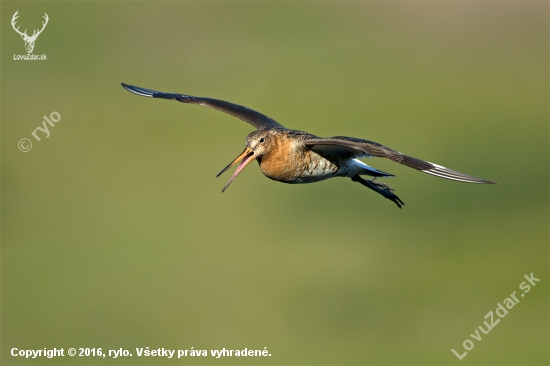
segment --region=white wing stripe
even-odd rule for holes
[[[488,181],[478,178],[474,177],[455,171],[434,163],[427,162],[431,164],[436,168],[431,169],[423,170],[422,171],[428,174],[448,179],[462,182],[482,184],[484,183],[488,183]]]

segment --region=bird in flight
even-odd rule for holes
[[[172,93],[161,92],[121,83],[125,89],[140,96],[173,100],[185,103],[196,104],[221,111],[243,120],[257,129],[247,136],[245,150],[220,172],[217,177],[234,165],[240,163],[231,178],[222,190],[223,193],[240,172],[254,160],[258,162],[264,175],[273,180],[291,184],[316,182],[335,177],[349,177],[352,181],[360,183],[392,201],[400,208],[405,204],[388,185],[375,181],[376,178],[394,177],[394,175],[376,169],[362,162],[359,158],[382,157],[432,175],[461,182],[483,184],[495,184],[495,182],[467,175],[430,162],[425,161],[406,155],[376,142],[357,138],[342,136],[323,138],[301,131],[288,129],[269,117],[249,108],[222,100]],[[360,176],[374,177],[368,181]]]

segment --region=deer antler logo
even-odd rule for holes
[[[11,20],[11,24],[14,30],[19,34],[20,34],[25,43],[25,47],[28,54],[32,53],[37,38],[47,25],[49,19],[47,14],[45,13],[44,17],[45,21],[43,23],[42,29],[38,30],[34,30],[32,35],[30,36],[27,35],[26,30],[23,32],[19,31],[19,25],[16,29],[16,20],[19,16],[18,15],[18,11],[16,11]]]

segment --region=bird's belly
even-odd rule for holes
[[[260,166],[264,175],[271,179],[282,182],[289,183],[311,183],[331,178],[337,176],[339,171],[339,167],[337,163],[327,159],[312,151],[292,151],[286,154],[282,154],[260,162]]]
[[[337,175],[340,168],[335,164],[327,159],[321,158],[313,161],[302,170],[293,183],[309,183],[316,182],[331,178]]]

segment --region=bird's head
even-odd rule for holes
[[[256,130],[251,133],[247,136],[246,143],[246,147],[252,151],[255,159],[261,159],[262,156],[266,154],[270,147],[272,143],[272,139],[271,135],[268,131],[260,130]]]
[[[260,160],[262,156],[266,154],[270,147],[272,142],[271,134],[267,131],[263,130],[256,130],[248,135],[246,141],[246,146],[243,152],[220,172],[217,176],[218,177],[231,167],[240,161],[240,163],[230,180],[222,190],[223,193],[225,190],[242,170],[254,160],[256,159]]]

